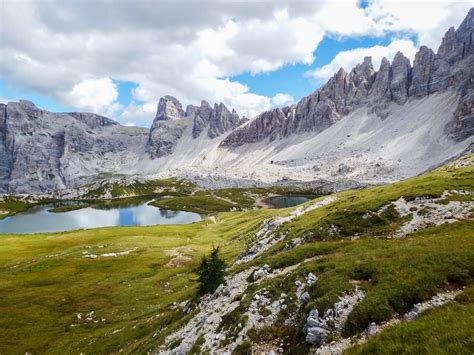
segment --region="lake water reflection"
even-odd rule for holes
[[[284,208],[296,206],[303,203],[315,198],[315,196],[305,195],[278,195],[280,196],[275,196],[267,198],[265,202],[273,208]]]
[[[189,212],[165,210],[150,205],[146,202],[140,204],[109,207],[105,205],[98,208],[89,207],[60,213],[55,213],[48,211],[58,205],[44,205],[36,206],[22,213],[0,220],[0,233],[36,233],[53,232],[113,226],[142,226],[162,224],[185,224],[199,221],[203,218],[198,214]]]

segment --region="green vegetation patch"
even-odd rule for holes
[[[273,210],[262,210],[242,213],[223,213],[216,216],[215,222],[207,220],[187,225],[165,225],[149,227],[116,227],[61,233],[30,235],[0,235],[0,347],[2,353],[63,353],[65,348],[78,353],[115,353],[121,350],[125,353],[145,353],[156,349],[170,332],[188,321],[193,312],[187,314],[180,308],[172,304],[196,298],[197,277],[194,272],[202,257],[210,252],[213,246],[220,246],[222,260],[231,263],[244,248],[244,242],[241,237],[257,229],[266,218],[278,212]],[[186,248],[186,254],[192,259],[168,265],[174,258],[167,252],[181,247]],[[102,254],[122,252],[131,249],[129,255],[101,257]],[[89,259],[87,255],[98,255]]]
[[[416,320],[400,324],[388,329],[373,337],[364,344],[354,346],[345,351],[344,355],[361,354],[462,354],[468,355],[472,354],[474,347],[474,333],[472,327],[474,323],[474,287],[470,286],[457,298],[458,304],[449,304],[440,308],[428,311],[419,316]]]

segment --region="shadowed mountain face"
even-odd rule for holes
[[[129,159],[136,159],[145,143],[148,135],[147,129],[122,126],[107,118],[89,113],[53,113],[39,109],[33,103],[23,100],[18,103],[13,102],[0,106],[0,111],[3,118],[0,127],[0,185],[5,191],[18,192],[47,191],[63,188],[79,183],[87,176],[103,171],[113,172],[118,167],[125,165]]]
[[[437,52],[422,45],[412,63],[401,53],[397,53],[392,62],[384,58],[377,72],[373,67],[371,58],[367,57],[348,73],[341,69],[323,86],[294,105],[264,112],[249,121],[221,103],[213,106],[203,100],[200,106],[187,105],[186,110],[176,98],[167,95],[159,100],[156,116],[150,129],[125,127],[107,118],[91,113],[53,113],[39,109],[29,101],[11,102],[6,105],[0,104],[0,193],[22,193],[43,192],[78,186],[96,179],[116,174],[141,175],[145,176],[157,174],[189,176],[189,170],[195,175],[211,169],[232,178],[246,178],[270,182],[285,176],[305,180],[322,178],[321,171],[326,170],[324,179],[347,178],[367,181],[379,175],[380,180],[407,177],[472,149],[474,130],[474,11],[472,8],[460,26],[447,31]],[[381,151],[377,158],[372,152]],[[410,146],[413,152],[405,151]],[[390,146],[399,144],[397,149]]]

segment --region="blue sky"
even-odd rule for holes
[[[303,1],[275,0],[250,0],[243,2],[227,0],[190,1],[139,1],[125,0],[112,3],[107,0],[95,0],[92,13],[89,1],[26,1],[4,0],[9,4],[2,9],[0,60],[0,101],[28,99],[40,107],[52,111],[90,111],[107,116],[129,125],[150,126],[160,97],[167,95],[176,96],[184,105],[199,104],[203,98],[212,104],[222,102],[242,115],[252,117],[265,110],[294,103],[314,91],[341,67],[349,71],[366,56],[372,56],[375,70],[384,56],[391,60],[397,51],[401,51],[411,60],[421,44],[436,49],[449,26],[458,26],[473,4],[474,0],[459,1],[435,0],[424,2],[399,2],[387,0]]]
[[[289,65],[279,70],[268,73],[253,75],[248,73],[232,77],[234,79],[249,86],[251,91],[260,95],[273,96],[280,92],[288,93],[294,97],[296,101],[311,93],[324,83],[322,80],[316,80],[308,76],[307,72],[313,69],[324,66],[332,61],[337,53],[357,48],[368,48],[377,45],[388,45],[391,41],[392,36],[388,35],[381,38],[374,37],[340,38],[325,37],[314,53],[315,60],[313,64],[309,65],[299,64]]]

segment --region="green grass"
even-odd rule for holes
[[[174,210],[182,210],[205,214],[209,213],[233,211],[239,211],[254,208],[255,202],[267,195],[270,191],[263,189],[254,189],[250,190],[237,188],[229,189],[223,189],[204,191],[206,190],[196,190],[191,194],[183,196],[177,196],[156,200],[150,204],[162,208]]]
[[[62,213],[77,210],[87,207],[89,206],[87,205],[79,204],[77,205],[64,205],[56,207],[54,207],[48,210],[49,212],[56,213]]]
[[[182,312],[169,308],[172,303],[190,299],[195,296],[196,276],[193,271],[202,256],[210,251],[213,245],[219,245],[224,259],[231,262],[244,248],[243,236],[256,229],[261,222],[275,211],[262,210],[243,213],[225,213],[217,215],[217,223],[205,221],[188,225],[141,227],[106,228],[56,234],[20,235],[0,235],[0,353],[63,353],[65,348],[72,352],[101,353],[118,352],[121,348],[127,353],[155,349],[167,333],[187,319]],[[191,247],[189,262],[176,267],[166,267],[171,258],[163,252],[180,246]],[[92,259],[83,258],[83,252],[98,254],[128,250],[138,248],[127,256]],[[84,321],[84,315],[92,311],[96,312],[98,323]],[[83,316],[82,321],[75,318],[79,311]]]
[[[301,275],[310,271],[319,276],[318,282],[309,289],[312,300],[306,308],[317,307],[322,313],[335,303],[340,293],[353,289],[352,280],[358,281],[368,294],[354,309],[350,315],[344,330],[344,335],[352,335],[363,330],[372,322],[380,322],[390,319],[394,313],[403,313],[409,310],[414,304],[432,296],[438,289],[451,285],[465,285],[471,283],[474,276],[474,221],[466,221],[425,230],[414,234],[409,239],[395,240],[387,240],[367,238],[354,241],[327,241],[306,244],[284,252],[262,258],[257,264],[268,264],[274,269],[296,264],[310,257],[321,256],[316,260],[305,264],[298,270]],[[280,291],[291,292],[295,287],[291,279],[284,284],[281,280],[272,280],[272,283],[277,284]]]
[[[44,203],[54,202],[54,200],[44,199],[39,199],[39,200],[28,198],[23,198],[16,196],[0,196],[0,220],[6,217],[13,215],[17,213],[23,212],[36,205]]]
[[[297,196],[303,194],[306,190],[302,191],[296,187],[272,187],[270,188],[252,188],[248,189],[242,188],[231,188],[211,190],[207,191],[203,190],[196,190],[191,194],[174,196],[169,198],[159,200],[152,202],[152,205],[163,208],[174,210],[182,210],[205,214],[218,212],[231,211],[238,211],[256,208],[256,202],[265,198],[270,194],[294,195]],[[309,194],[319,193],[311,190]]]
[[[424,354],[428,355],[435,354],[443,355],[458,354],[472,355],[474,347],[474,333],[472,329],[474,322],[474,287],[471,286],[457,298],[458,304],[449,304],[440,308],[431,310],[424,313],[412,322],[400,324],[384,331],[372,338],[365,344],[354,346],[345,351],[345,355],[368,354]]]
[[[151,205],[165,209],[174,210],[182,210],[204,214],[209,213],[230,211],[233,209],[240,210],[240,207],[237,205],[210,195],[196,195],[192,196],[167,198],[157,200],[150,203]]]
[[[347,191],[336,194],[338,201],[322,208],[317,209],[293,220],[282,228],[282,232],[288,232],[289,238],[298,237],[305,237],[308,241],[344,238],[358,236],[385,236],[399,227],[407,217],[401,219],[393,207],[378,215],[380,208],[402,197],[409,200],[419,197],[440,197],[445,190],[463,190],[474,192],[474,163],[473,165],[456,169],[449,165],[416,177],[392,184],[364,189]],[[473,195],[462,195],[450,194],[446,200],[473,200]],[[474,154],[464,158],[474,160]],[[284,244],[280,243],[276,248],[282,248]]]
[[[142,182],[136,181],[128,185],[124,185],[117,182],[111,183],[104,183],[99,187],[90,189],[82,198],[93,198],[91,199],[103,198],[108,192],[112,198],[136,196],[151,196],[169,194],[176,194],[183,195],[191,193],[197,188],[194,184],[188,181],[172,178],[167,179],[151,180]]]

